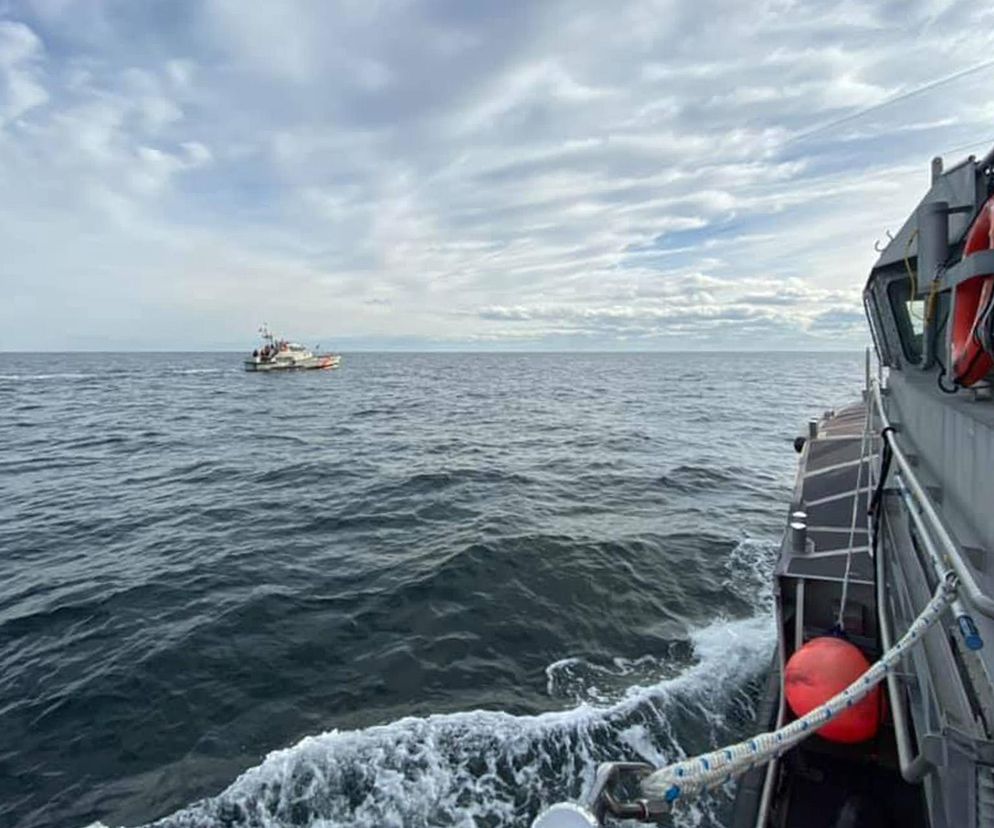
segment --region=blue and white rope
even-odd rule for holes
[[[646,776],[640,785],[647,798],[672,802],[721,785],[759,765],[764,764],[811,735],[846,709],[862,700],[894,669],[905,652],[915,645],[955,599],[957,583],[955,576],[951,575],[940,583],[930,601],[899,641],[850,686],[817,708],[776,731],[759,735],[737,744],[667,766]]]

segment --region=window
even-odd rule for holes
[[[881,364],[890,367],[894,365],[889,344],[882,335],[883,327],[881,323],[876,294],[873,290],[867,289],[864,295],[864,306],[877,356]]]
[[[920,364],[922,357],[922,345],[924,325],[924,301],[917,299],[911,300],[910,289],[910,281],[907,277],[891,282],[888,286],[888,295],[906,359],[913,364]]]

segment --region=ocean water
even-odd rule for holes
[[[790,443],[809,418],[858,395],[863,380],[861,354],[346,354],[340,371],[277,375],[245,374],[236,354],[0,355],[0,827],[133,826],[525,826],[544,805],[580,794],[599,760],[621,758],[663,762],[746,735],[773,646],[769,578],[797,460]],[[730,812],[729,792],[720,792],[678,810],[675,825],[721,826]]]

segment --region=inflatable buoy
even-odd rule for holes
[[[826,636],[813,639],[796,651],[787,662],[784,678],[784,686],[787,702],[795,715],[802,716],[824,703],[845,689],[869,669],[870,664],[857,647],[841,638]],[[867,697],[840,713],[832,720],[817,730],[818,735],[828,740],[843,743],[857,743],[873,738],[879,727],[882,710],[879,685]]]
[[[979,328],[983,325],[985,314],[989,312],[994,286],[994,275],[978,275],[963,282],[956,286],[951,336],[953,377],[959,385],[969,387],[983,378],[994,365],[993,356],[985,351],[979,333]],[[994,198],[990,198],[984,205],[968,232],[963,253],[964,259],[973,254],[994,248],[994,223],[991,218],[994,211]]]

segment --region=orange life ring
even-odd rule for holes
[[[952,372],[955,382],[961,386],[971,386],[983,378],[994,366],[994,359],[984,348],[978,335],[978,327],[989,308],[994,288],[994,274],[976,276],[961,283],[955,288],[955,302],[951,336],[952,352]],[[994,196],[984,204],[968,233],[963,255],[964,259],[975,253],[994,249]]]

